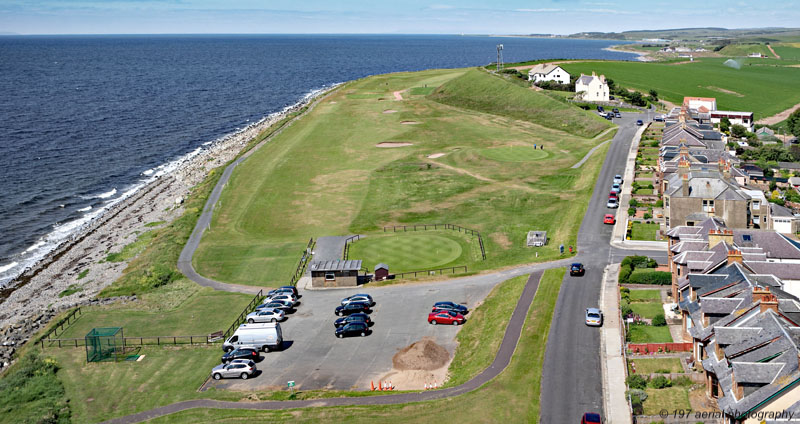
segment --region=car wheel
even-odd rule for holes
[[[262,347],[262,351],[265,353],[269,352],[273,349],[270,346],[266,345]]]
[[[437,321],[436,320],[432,320],[429,322],[433,325],[437,325]]]
[[[337,334],[338,339],[339,338],[343,338],[343,334],[339,333],[341,334]]]
[[[253,324],[255,322],[254,319],[250,318],[249,320],[248,318],[248,323]]]
[[[272,323],[276,323],[277,321],[277,319],[276,318],[272,318],[271,321]]]
[[[360,333],[361,337],[365,337],[366,335],[366,333],[364,332],[362,332]]]
[[[213,374],[213,378],[216,380],[220,380],[222,378],[221,374],[218,373],[214,373],[216,374]]]
[[[248,379],[248,377],[249,377],[247,373],[242,373],[241,375],[241,379],[244,380]]]
[[[459,322],[457,321],[453,321],[453,323],[451,324],[455,325],[459,325]]]
[[[340,312],[336,312],[337,317],[338,316],[341,316],[343,314]]]
[[[224,348],[224,350],[227,354],[227,352],[230,352],[234,349],[231,347],[228,347]]]

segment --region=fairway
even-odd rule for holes
[[[511,146],[497,147],[498,148],[481,149],[480,154],[485,157],[492,160],[504,162],[523,162],[540,160],[548,157],[549,153],[546,151],[539,148],[535,149],[530,146],[515,146]]]
[[[371,272],[378,263],[388,264],[390,272],[399,272],[439,268],[447,266],[463,265],[469,261],[469,245],[462,249],[462,243],[467,244],[467,240],[459,240],[458,236],[433,231],[421,233],[391,233],[387,235],[368,236],[352,244],[348,258],[364,260],[364,266]]]

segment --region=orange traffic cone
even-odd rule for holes
[[[375,391],[375,387],[373,381],[371,381],[371,391]]]

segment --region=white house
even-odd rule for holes
[[[696,97],[684,97],[683,104],[691,109],[696,109],[699,111],[701,107],[706,108],[705,112],[714,111],[717,109],[716,102],[716,98]]]
[[[604,75],[597,76],[593,71],[591,76],[581,74],[581,75],[576,81],[575,86],[575,90],[584,101],[601,101],[605,102],[609,101],[609,88]]]
[[[710,121],[715,124],[719,124],[723,118],[728,118],[732,126],[737,124],[744,126],[749,131],[753,131],[754,120],[754,116],[753,112],[726,111],[715,110],[711,112]]]
[[[538,64],[529,70],[528,78],[531,82],[538,83],[544,81],[553,81],[565,85],[570,83],[570,74],[560,67],[561,66],[550,64]]]

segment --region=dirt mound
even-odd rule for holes
[[[416,121],[401,121],[400,124],[405,125],[416,125],[421,123],[417,121]]]
[[[383,148],[392,148],[401,147],[412,146],[413,144],[414,143],[402,142],[381,142],[376,145],[376,147]]]
[[[445,156],[445,153],[435,153],[427,156],[427,158],[434,159],[444,156]]]
[[[392,359],[394,368],[398,370],[434,370],[443,367],[450,360],[450,355],[446,349],[433,341],[432,339],[426,337],[400,350]]]
[[[386,110],[385,110],[381,113],[387,114],[396,113],[397,111],[392,109],[388,109]]]

